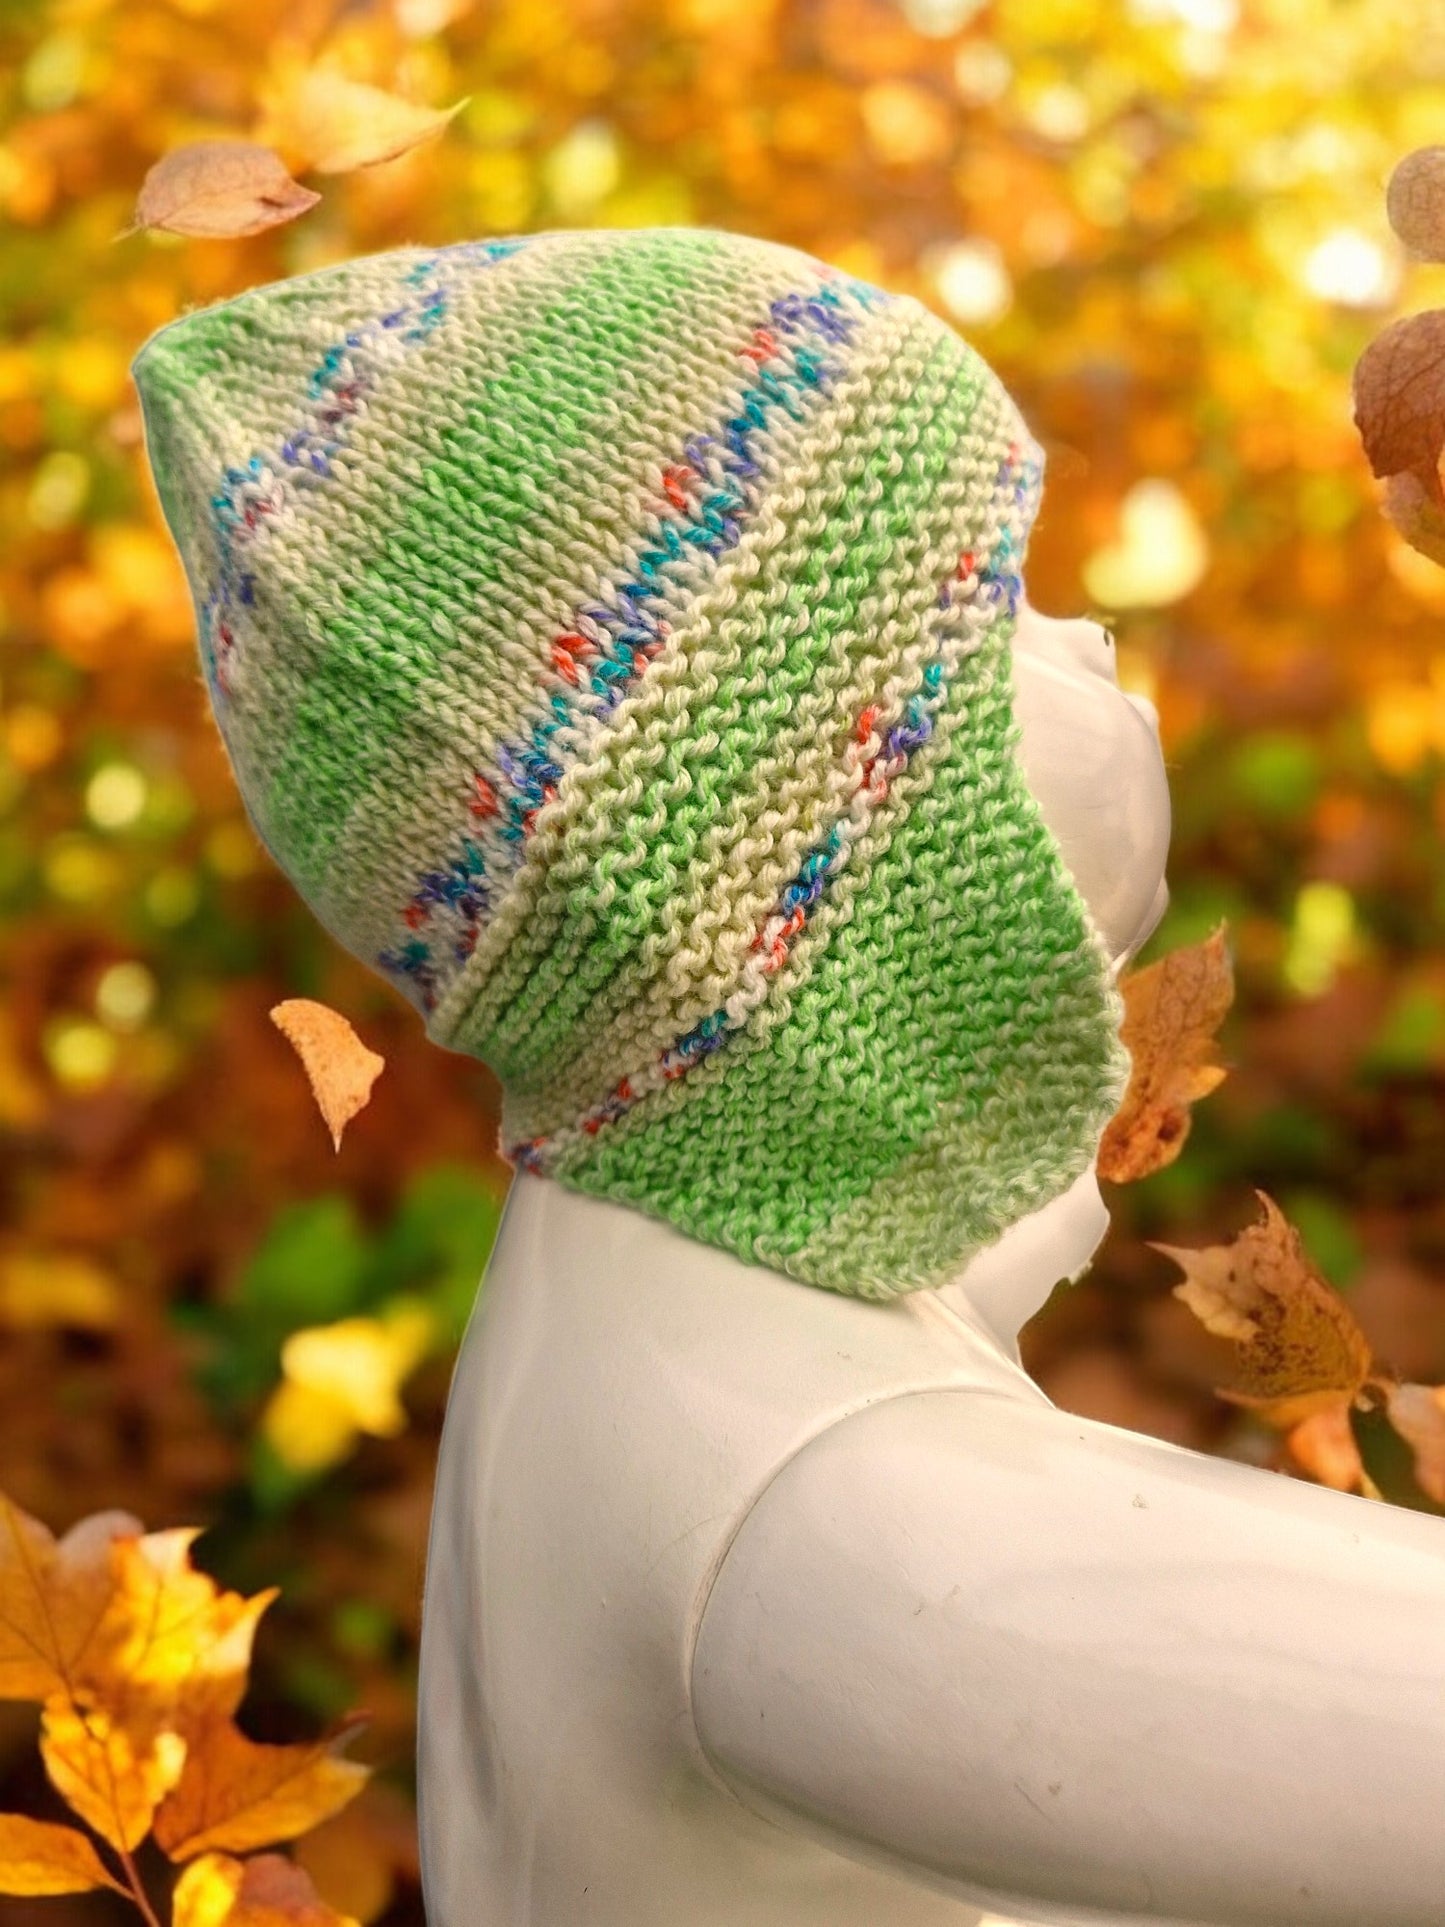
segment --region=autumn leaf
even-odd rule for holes
[[[1172,951],[1154,964],[1125,976],[1121,984],[1126,1010],[1120,1034],[1133,1059],[1130,1080],[1122,1105],[1102,1135],[1098,1163],[1099,1175],[1118,1183],[1133,1182],[1174,1162],[1189,1134],[1191,1104],[1212,1092],[1223,1080],[1227,1072],[1212,1061],[1217,1048],[1215,1034],[1233,1000],[1232,965],[1222,924],[1205,942]]]
[[[170,151],[148,171],[141,189],[132,229],[156,229],[180,235],[204,238],[242,238],[294,219],[319,203],[320,195],[293,180],[279,156],[266,146],[242,141],[200,141]]]
[[[1355,419],[1373,472],[1379,479],[1409,474],[1434,503],[1445,505],[1438,465],[1445,442],[1445,310],[1432,310],[1398,320],[1369,345],[1357,364],[1354,379]]]
[[[72,1691],[113,1596],[112,1542],[141,1534],[143,1527],[130,1515],[112,1510],[80,1522],[58,1542],[48,1530],[0,1493],[0,1699],[46,1700],[58,1691]]]
[[[8,1813],[0,1815],[0,1894],[34,1896],[76,1893],[107,1886],[121,1892],[126,1891],[105,1868],[89,1838],[74,1828]]]
[[[356,1731],[360,1719],[355,1714],[322,1740],[294,1745],[268,1745],[252,1741],[229,1721],[214,1721],[199,1731],[193,1740],[177,1785],[155,1816],[155,1840],[172,1859],[181,1860],[207,1850],[245,1851],[299,1835],[340,1809],[358,1793],[370,1775],[369,1766],[339,1757],[338,1750]]]
[[[338,1913],[320,1899],[308,1875],[283,1855],[267,1854],[243,1861],[218,1853],[208,1853],[187,1866],[177,1882],[172,1899],[172,1927],[360,1927],[355,1918]]]
[[[1286,1446],[1295,1463],[1317,1482],[1332,1489],[1378,1499],[1382,1496],[1365,1469],[1351,1422],[1349,1405],[1342,1400],[1303,1419],[1289,1431]]]
[[[154,1707],[142,1702],[114,1709],[98,1705],[85,1706],[58,1694],[45,1705],[39,1749],[50,1781],[75,1812],[116,1849],[129,1852],[149,1833],[159,1803],[179,1779],[186,1754],[186,1741],[163,1725]]]
[[[1386,1392],[1386,1411],[1391,1424],[1412,1450],[1416,1480],[1425,1494],[1437,1504],[1445,1505],[1445,1388],[1406,1383],[1391,1385]]]
[[[442,110],[431,109],[329,70],[313,69],[302,72],[277,102],[264,131],[292,156],[300,170],[341,175],[395,159],[440,134],[464,102]]]
[[[269,1015],[299,1055],[320,1110],[338,1151],[346,1124],[366,1106],[374,1083],[384,1067],[384,1059],[364,1046],[346,1019],[326,1006],[306,999],[291,999],[274,1006]]]
[[[1152,1248],[1175,1261],[1186,1276],[1173,1290],[1211,1332],[1236,1345],[1240,1382],[1220,1395],[1257,1410],[1272,1424],[1292,1429],[1316,1414],[1353,1402],[1371,1373],[1371,1348],[1345,1303],[1308,1260],[1299,1235],[1267,1195],[1257,1191],[1265,1216],[1230,1244],[1196,1250],[1153,1244]]]
[[[1385,517],[1411,547],[1435,563],[1445,567],[1445,503],[1429,492],[1413,474],[1403,473],[1387,479],[1384,494]]]
[[[1431,146],[1410,153],[1395,167],[1387,187],[1387,211],[1390,224],[1401,241],[1419,258],[1435,261],[1445,260],[1445,147]]]

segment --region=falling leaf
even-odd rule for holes
[[[1155,1244],[1151,1247],[1177,1263],[1187,1276],[1173,1290],[1208,1330],[1237,1346],[1241,1382],[1220,1395],[1258,1410],[1270,1423],[1291,1429],[1316,1414],[1353,1401],[1372,1370],[1370,1345],[1344,1302],[1308,1260],[1299,1235],[1267,1195],[1257,1191],[1266,1216],[1228,1245],[1194,1250]]]
[[[219,1853],[208,1853],[188,1866],[177,1881],[172,1900],[172,1927],[360,1927],[355,1918],[338,1913],[320,1899],[308,1875],[285,1856],[269,1853],[244,1861]]]
[[[155,1816],[155,1840],[172,1859],[181,1860],[207,1850],[245,1851],[299,1835],[340,1809],[358,1793],[370,1775],[369,1766],[340,1757],[338,1750],[356,1731],[360,1717],[352,1715],[329,1735],[315,1742],[272,1746],[252,1741],[229,1721],[211,1722],[194,1737],[177,1785]]]
[[[427,108],[381,89],[349,79],[333,71],[314,69],[303,72],[281,98],[266,131],[293,157],[300,168],[326,174],[347,173],[395,159],[440,134],[464,102],[442,110]]]
[[[1412,549],[1445,568],[1445,504],[1424,488],[1414,474],[1402,473],[1388,479],[1385,486],[1384,507],[1387,518]]]
[[[1381,1495],[1366,1473],[1351,1422],[1349,1404],[1340,1400],[1302,1420],[1290,1430],[1286,1442],[1288,1450],[1295,1462],[1314,1480],[1334,1490],[1356,1493],[1378,1499]]]
[[[150,169],[141,188],[133,228],[156,229],[180,235],[205,238],[242,238],[294,219],[319,203],[320,195],[293,180],[279,156],[266,146],[240,141],[200,141],[172,150]]]
[[[55,1693],[73,1691],[113,1595],[112,1541],[143,1532],[140,1522],[124,1512],[103,1512],[77,1524],[61,1541],[0,1493],[0,1698],[46,1701]]]
[[[1122,1105],[1103,1133],[1098,1162],[1099,1175],[1118,1183],[1132,1182],[1173,1163],[1189,1134],[1191,1104],[1216,1089],[1227,1073],[1212,1060],[1217,1048],[1215,1033],[1234,999],[1232,967],[1223,924],[1205,942],[1172,951],[1154,964],[1125,976],[1121,984],[1126,1010],[1120,1034],[1133,1059],[1130,1080]]]
[[[366,1106],[374,1083],[384,1067],[384,1059],[364,1046],[346,1019],[326,1006],[306,999],[291,999],[274,1006],[269,1015],[300,1056],[322,1116],[330,1130],[338,1152],[346,1124]]]
[[[1445,1505],[1445,1388],[1406,1383],[1388,1387],[1386,1399],[1387,1415],[1394,1428],[1414,1452],[1416,1480],[1427,1496],[1438,1504]]]
[[[14,1814],[0,1814],[0,1894],[34,1896],[76,1893],[107,1886],[124,1893],[124,1889],[105,1868],[89,1838],[75,1829]]]
[[[153,1708],[129,1707],[120,1715],[100,1705],[82,1706],[58,1694],[44,1708],[40,1744],[41,1757],[53,1786],[82,1819],[118,1850],[131,1851],[149,1831],[161,1800],[179,1780],[186,1755],[185,1740],[161,1724]]]
[[[1406,474],[1412,476],[1432,502],[1445,505],[1438,465],[1445,439],[1445,310],[1432,310],[1398,320],[1369,345],[1357,364],[1354,377],[1355,420],[1374,474],[1381,479]]]
[[[1393,230],[1415,256],[1428,260],[1445,261],[1445,147],[1431,146],[1409,153],[1394,169],[1387,188],[1387,213]]]

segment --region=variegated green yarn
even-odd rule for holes
[[[257,830],[329,928],[417,1002],[434,1039],[487,1061],[503,1083],[502,1150],[511,1162],[673,1222],[690,1235],[813,1283],[876,1298],[943,1282],[1010,1224],[1053,1198],[1087,1167],[1128,1073],[1109,961],[1017,765],[1009,650],[1041,459],[1010,398],[976,353],[927,311],[781,247],[702,230],[561,234],[383,254],[260,289],[162,329],[135,363],[157,485],[191,582],[212,703]]]

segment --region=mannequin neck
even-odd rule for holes
[[[1108,1229],[1109,1219],[1091,1165],[1070,1188],[1036,1212],[1018,1221],[994,1244],[978,1254],[953,1281],[935,1291],[916,1294],[936,1301],[995,1342],[1007,1356],[1016,1360],[1018,1332],[1048,1298],[1061,1278],[1074,1279],[1083,1271]],[[759,1269],[725,1249],[682,1238],[674,1227],[611,1199],[588,1197],[587,1210],[626,1214],[630,1260],[645,1270],[656,1260],[658,1269],[674,1275],[679,1264],[679,1244],[694,1254],[723,1291],[733,1274],[757,1274]],[[564,1212],[577,1196],[555,1180],[520,1175],[515,1181],[548,1185],[551,1210]],[[797,1281],[774,1274],[795,1290]],[[807,1287],[829,1297],[821,1287]]]

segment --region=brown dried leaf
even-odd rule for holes
[[[1354,378],[1355,419],[1374,474],[1380,478],[1411,474],[1430,500],[1445,506],[1438,463],[1445,443],[1445,310],[1433,310],[1403,318],[1386,329],[1365,351],[1356,366]]]
[[[1120,1032],[1134,1062],[1123,1104],[1102,1135],[1098,1163],[1099,1175],[1118,1183],[1133,1182],[1174,1162],[1189,1134],[1191,1104],[1216,1089],[1227,1072],[1212,1061],[1217,1049],[1215,1034],[1234,997],[1232,966],[1223,923],[1204,943],[1178,948],[1147,968],[1126,974],[1120,985],[1127,1008]]]
[[[1228,1245],[1195,1250],[1155,1244],[1151,1247],[1174,1260],[1187,1275],[1173,1294],[1187,1304],[1207,1329],[1237,1345],[1240,1383],[1220,1394],[1233,1402],[1254,1407],[1272,1424],[1293,1429],[1311,1416],[1354,1401],[1371,1371],[1370,1345],[1345,1303],[1308,1260],[1299,1235],[1267,1195],[1257,1191],[1266,1216]]]
[[[241,238],[293,220],[317,204],[321,196],[293,180],[279,156],[264,145],[236,141],[200,141],[172,150],[150,169],[141,188],[133,226],[200,238]]]
[[[1388,1387],[1386,1409],[1390,1422],[1414,1452],[1416,1480],[1426,1495],[1438,1504],[1445,1505],[1445,1388],[1402,1383]]]
[[[1387,186],[1387,214],[1396,235],[1419,258],[1437,261],[1445,260],[1445,147],[1431,146],[1409,153],[1396,167]]]
[[[298,1053],[337,1151],[347,1123],[366,1106],[376,1079],[384,1067],[384,1059],[364,1046],[347,1020],[329,1007],[306,999],[291,999],[274,1006],[269,1015]]]
[[[282,1854],[265,1854],[243,1861],[218,1853],[204,1855],[185,1869],[175,1887],[172,1904],[173,1927],[360,1927],[354,1917],[339,1914],[319,1898],[307,1874]]]
[[[395,159],[440,134],[465,102],[440,110],[430,109],[393,94],[322,68],[303,72],[283,98],[268,129],[302,168],[325,174],[343,174]]]
[[[1445,504],[1425,489],[1414,474],[1402,473],[1387,480],[1384,495],[1384,508],[1387,519],[1411,547],[1438,565],[1445,566]]]
[[[1289,1432],[1286,1442],[1289,1453],[1302,1470],[1319,1483],[1335,1490],[1376,1498],[1381,1496],[1365,1470],[1351,1421],[1349,1404],[1340,1401],[1304,1419]]]
[[[195,1733],[178,1782],[155,1816],[155,1840],[172,1859],[181,1860],[211,1849],[242,1852],[300,1835],[346,1805],[367,1781],[371,1768],[339,1756],[339,1749],[354,1734],[359,1721],[353,1716],[319,1741],[289,1745],[254,1743],[229,1721],[213,1721]]]
[[[127,1890],[109,1874],[88,1837],[75,1829],[14,1814],[0,1814],[0,1894],[32,1896],[78,1893],[106,1886],[123,1893]]]

